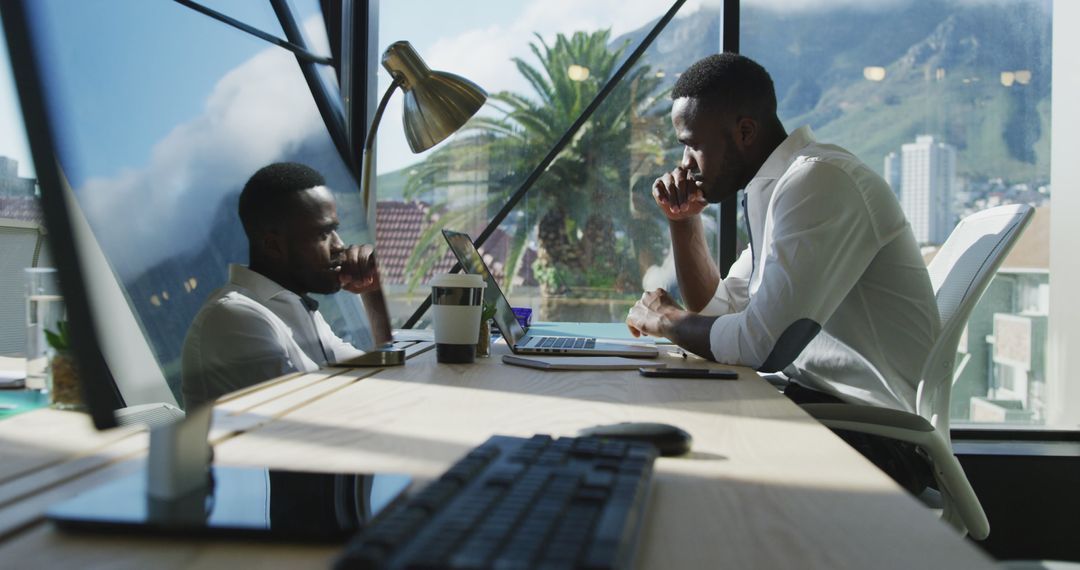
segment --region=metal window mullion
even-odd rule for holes
[[[332,59],[310,52],[302,43],[298,44],[283,40],[273,35],[197,3],[192,0],[173,0],[179,4],[207,16],[282,48],[292,52],[299,58],[315,63],[324,64],[332,64]]]
[[[718,225],[717,232],[717,245],[719,261],[718,265],[722,277],[726,277],[735,261],[737,252],[737,224],[738,196],[731,196],[720,203],[717,218]],[[723,7],[722,36],[722,52],[739,53],[740,0],[724,0]]]
[[[345,125],[345,120],[340,110],[332,102],[334,97],[340,97],[340,93],[332,93],[321,79],[316,64],[297,53],[297,60],[310,91],[326,127],[343,161],[350,166],[353,164],[352,153],[349,148]],[[271,4],[288,40],[292,43],[306,50],[306,44],[296,19],[285,0],[271,0]]]

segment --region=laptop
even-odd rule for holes
[[[507,344],[515,354],[559,354],[581,356],[616,356],[646,358],[655,358],[660,354],[654,343],[646,342],[632,342],[616,339],[531,335],[517,320],[509,303],[493,277],[468,234],[443,229],[442,233],[452,251],[467,273],[481,275],[486,281],[484,301],[495,306],[495,323]]]

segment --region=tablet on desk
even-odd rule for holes
[[[695,368],[677,368],[673,367],[669,368],[658,369],[647,367],[639,367],[639,371],[642,376],[660,378],[692,378],[711,379],[736,380],[740,377],[736,371],[723,369]]]
[[[548,370],[636,370],[644,366],[648,368],[662,368],[667,365],[662,362],[644,362],[640,359],[617,357],[563,357],[559,356],[553,357],[512,355],[503,355],[502,359],[505,364]]]

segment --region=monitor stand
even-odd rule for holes
[[[381,514],[399,498],[412,482],[410,476],[397,474],[316,473],[254,468],[212,466],[212,450],[207,439],[213,407],[207,404],[189,413],[186,419],[168,425],[152,427],[147,468],[97,487],[51,508],[46,515],[62,529],[133,533],[230,536],[309,541],[341,542]]]

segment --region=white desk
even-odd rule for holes
[[[438,365],[431,351],[410,361],[406,366],[382,370],[336,369],[279,379],[218,404],[212,436],[218,464],[264,465],[303,470],[408,472],[424,482],[436,476],[469,449],[496,433],[525,436],[540,433],[571,436],[581,427],[628,420],[669,422],[684,428],[695,437],[690,457],[658,459],[653,493],[638,559],[640,568],[990,568],[991,562],[863,458],[750,371],[741,368],[739,381],[646,379],[633,372],[547,372],[503,365],[498,357],[506,347],[495,346],[492,357],[471,365]],[[95,433],[84,418],[70,413],[42,410],[0,422],[0,566],[17,565],[129,568],[324,567],[336,555],[337,547],[63,534],[40,518],[48,504],[137,468],[146,437],[136,430]]]

